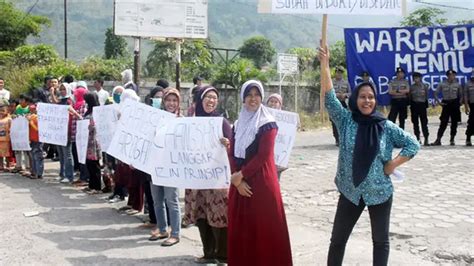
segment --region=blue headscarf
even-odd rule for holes
[[[355,187],[356,187],[365,180],[372,164],[379,150],[381,136],[382,136],[386,119],[382,114],[376,111],[376,105],[371,114],[365,115],[361,113],[357,105],[357,101],[359,94],[361,88],[367,86],[371,88],[375,96],[376,94],[375,89],[370,82],[363,82],[356,87],[349,99],[349,106],[352,112],[352,118],[358,125],[353,156],[352,169],[353,182]]]

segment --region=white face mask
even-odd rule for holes
[[[152,98],[152,107],[159,109],[161,108],[162,98]]]

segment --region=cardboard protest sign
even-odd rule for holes
[[[275,144],[274,152],[275,156],[275,162],[278,166],[287,168],[291,152],[293,148],[297,130],[299,122],[299,115],[296,113],[268,108],[274,117],[278,126],[278,133],[276,137]]]
[[[38,123],[39,141],[43,143],[56,144],[54,145],[66,146],[68,141],[69,111],[68,113],[69,106],[67,105],[50,104],[44,103],[38,103],[37,108],[38,119]]]
[[[90,119],[84,119],[86,120],[81,120],[77,121],[76,132],[76,142],[77,154],[79,163],[84,164],[86,163],[87,148],[88,144]]]
[[[25,117],[21,116],[18,117],[12,120],[10,131],[10,137],[12,146],[12,150],[17,151],[29,151],[31,150],[29,137],[29,122]]]
[[[223,136],[222,127],[223,121],[223,117],[187,117],[189,118],[168,119],[164,125],[158,129],[154,142],[154,145],[158,148],[153,150],[152,154],[153,160],[149,160],[149,167],[152,178],[153,184],[164,186],[192,189],[217,189],[228,188],[230,185],[230,167],[226,147],[221,144],[220,140]]]
[[[98,141],[102,150],[106,151],[110,145],[114,134],[116,131],[118,120],[118,110],[116,105],[105,105],[103,106],[95,106],[93,112],[93,118],[95,123],[97,134]]]
[[[259,0],[258,9],[259,13],[269,13],[292,14],[336,14],[351,15],[395,15],[400,16],[405,12],[406,6],[406,0],[386,0],[382,1],[366,0]]]
[[[146,163],[151,159],[150,154],[155,147],[153,143],[157,127],[161,124],[164,118],[176,118],[175,114],[169,113],[135,101],[127,99],[126,101],[120,104],[120,118],[114,135],[106,152],[121,161],[134,167],[142,171],[147,172]]]

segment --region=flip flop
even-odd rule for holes
[[[162,242],[161,246],[168,247],[178,244],[180,242],[179,238],[173,237],[171,237],[169,238],[163,242]]]
[[[167,233],[162,233],[158,234],[152,234],[149,238],[148,240],[151,241],[155,241],[168,238],[169,236],[169,234]]]

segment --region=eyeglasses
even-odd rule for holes
[[[208,99],[209,100],[216,100],[219,98],[215,96],[205,96],[204,98]]]

